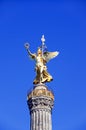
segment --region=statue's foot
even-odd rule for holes
[[[52,76],[51,78],[50,76],[47,80],[47,82],[49,82],[53,80]]]
[[[47,80],[47,78],[43,78],[42,81],[42,83],[45,83]]]
[[[38,80],[34,80],[33,83],[34,84],[38,84],[39,83]]]

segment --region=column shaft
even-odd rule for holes
[[[36,114],[35,124],[36,126],[36,130],[38,130],[38,111],[37,109]]]
[[[43,114],[43,130],[46,130],[45,125],[45,118],[46,120],[45,116],[46,118],[45,111],[44,109]]]

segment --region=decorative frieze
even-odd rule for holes
[[[42,97],[38,97],[32,98],[31,99],[27,101],[30,111],[38,109],[47,109],[51,110],[53,107],[53,100],[51,98],[40,96]]]

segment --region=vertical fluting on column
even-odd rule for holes
[[[31,116],[29,117],[31,118],[30,122],[31,126],[30,124],[30,130],[52,130],[52,126],[51,128],[52,124],[51,117],[51,112],[47,110],[43,109],[45,110],[41,109],[42,110],[38,109],[40,110],[34,110],[31,112]]]
[[[38,130],[42,130],[42,110],[40,110],[40,129]]]
[[[33,113],[32,111],[30,115],[31,116],[30,125],[31,123],[30,130],[33,130]]]
[[[33,130],[35,130],[35,111],[33,111]]]
[[[47,111],[47,118],[48,126],[48,130],[49,130],[49,124],[50,126],[49,121],[49,111]]]
[[[31,111],[30,120],[30,130],[52,130],[52,123],[51,114],[51,110],[46,109],[48,108],[45,109],[41,108],[42,109],[39,108],[37,109],[35,111],[35,109]]]
[[[35,120],[36,130],[38,130],[38,110],[36,110],[36,118],[35,116],[36,119]]]
[[[45,110],[41,109],[37,109],[39,110],[33,110],[31,113],[31,117],[29,118],[31,118],[30,122],[31,126],[30,125],[30,130],[52,130],[52,123],[51,118],[51,114],[50,110],[44,109]]]
[[[41,120],[40,110],[38,112],[38,130],[41,130],[41,125],[40,118]]]
[[[48,119],[47,110],[46,113],[46,130],[48,130]]]
[[[49,130],[52,130],[52,121],[51,116],[51,112],[49,112]]]
[[[45,125],[45,110],[43,110],[43,130],[46,130]]]

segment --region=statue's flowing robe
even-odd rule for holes
[[[35,66],[36,74],[37,74],[35,79],[33,83],[36,84],[40,82],[42,83],[47,82],[49,82],[54,79],[52,77],[47,71],[47,68],[45,64],[46,64],[46,62],[43,58],[43,57],[38,56],[37,58],[36,56],[36,68]]]

